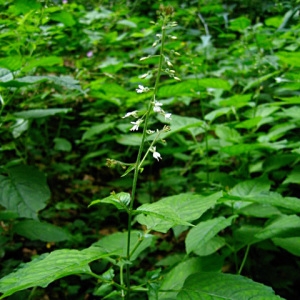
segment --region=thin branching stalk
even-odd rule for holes
[[[131,200],[129,209],[128,214],[128,227],[127,244],[127,248],[126,255],[129,262],[131,255],[130,247],[131,235],[131,226],[133,215],[133,206],[135,198],[138,178],[138,175],[141,167],[141,159],[147,134],[148,125],[149,119],[153,106],[153,104],[156,99],[160,78],[162,71],[163,62],[164,56],[164,45],[166,34],[166,25],[167,19],[166,16],[163,20],[161,35],[161,39],[159,61],[157,75],[151,100],[149,102],[145,118],[141,143],[139,149],[135,165],[133,181],[132,187]],[[130,266],[127,262],[126,267],[126,275],[127,287],[128,291],[127,292],[126,299],[130,299]],[[158,134],[155,140],[156,140],[159,134]],[[146,158],[144,157],[142,161]]]
[[[249,252],[250,248],[251,245],[249,243],[246,248],[246,249],[242,262],[238,271],[238,275],[240,275],[243,269],[245,264],[248,257]]]

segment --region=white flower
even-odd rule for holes
[[[129,112],[125,114],[126,115],[121,118],[126,118],[130,116],[132,116],[136,118],[138,118],[137,112],[138,112],[137,110],[130,112]]]
[[[131,122],[131,124],[135,125],[129,130],[131,131],[135,131],[136,130],[137,131],[139,127],[139,126],[143,121],[143,119],[139,119],[135,122]]]
[[[171,113],[165,113],[164,115],[166,121],[167,119],[171,120]]]
[[[156,147],[153,147],[152,149],[153,153],[153,157],[156,159],[157,159],[158,162],[161,158],[162,160],[162,158],[159,152],[156,151]]]
[[[139,84],[138,89],[136,89],[137,93],[142,93],[150,91],[149,90],[149,88],[147,87],[145,87],[141,85],[140,86]]]
[[[154,107],[153,108],[154,112],[162,112],[162,108],[161,107],[163,104],[155,100],[154,103]]]

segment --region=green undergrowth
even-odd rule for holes
[[[181,299],[298,299],[300,278],[300,140],[300,50],[299,1],[201,1],[112,1],[8,1],[0,1],[0,299]],[[132,129],[134,119],[123,118],[128,113],[137,110],[145,118],[137,131]],[[161,3],[175,26],[161,25],[158,10],[163,16]],[[159,130],[143,139],[143,126]],[[139,92],[140,86],[151,87],[149,91]],[[158,115],[152,112],[153,107],[157,107]],[[137,159],[142,144],[141,157]]]

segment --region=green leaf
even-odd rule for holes
[[[274,16],[269,18],[268,18],[264,21],[267,26],[271,26],[277,28],[281,25],[283,19],[282,16]]]
[[[117,24],[120,25],[126,26],[131,28],[135,28],[137,27],[136,23],[133,22],[125,19],[118,21]]]
[[[292,124],[288,122],[285,123],[282,123],[274,126],[268,133],[263,135],[258,138],[258,141],[262,142],[266,142],[278,140],[279,139],[287,133],[285,132],[288,132],[294,129],[294,128],[298,128],[296,124]]]
[[[177,225],[186,225],[190,226],[192,224],[186,223],[198,219],[205,212],[216,204],[216,201],[222,197],[222,192],[218,192],[206,197],[199,195],[185,194],[181,194],[164,198],[159,201],[152,204],[145,204],[139,207],[136,211],[142,211],[148,216],[139,215],[137,218],[138,222],[147,226],[149,229],[164,232]]]
[[[222,108],[221,108],[214,110],[209,113],[205,115],[204,119],[209,121],[211,122],[217,118],[225,114],[226,114],[232,110],[230,107],[224,107]]]
[[[18,218],[18,214],[12,211],[6,210],[1,210],[0,213],[0,220],[2,221],[6,221],[13,220]]]
[[[69,90],[77,90],[82,93],[84,93],[84,92],[80,86],[79,83],[79,81],[70,76],[66,76],[60,75],[62,76],[47,75],[49,76],[44,76],[45,79],[51,81],[55,84],[59,86],[61,86]]]
[[[142,134],[136,133],[131,133],[133,134],[122,135],[118,136],[116,140],[118,144],[133,146],[139,146],[141,143],[142,138]]]
[[[177,132],[183,131],[187,131],[193,135],[193,131],[192,131],[194,128],[201,129],[201,132],[198,133],[200,133],[205,132],[206,124],[205,122],[199,119],[191,117],[188,117],[176,115],[172,115],[171,127],[171,131],[162,134],[160,137],[164,138]],[[161,121],[165,120],[163,119],[165,118],[161,117]]]
[[[53,140],[55,144],[54,147],[55,150],[69,152],[72,150],[72,145],[67,139],[63,138],[56,138]]]
[[[264,149],[268,149],[269,147],[262,144],[255,143],[251,144],[241,144],[223,147],[219,150],[230,155],[239,155],[250,152],[256,150]]]
[[[217,78],[201,78],[203,79],[196,80],[196,83],[202,87],[207,88],[221,89],[224,90],[229,91],[231,88],[231,86],[229,82],[223,79]]]
[[[82,139],[83,140],[90,139],[94,137],[94,136],[106,131],[110,130],[111,129],[115,126],[115,122],[110,122],[108,123],[104,123],[95,125],[90,128],[83,134]]]
[[[298,237],[280,238],[273,238],[272,240],[276,246],[278,246],[282,248],[296,256],[300,257],[300,236],[296,236]]]
[[[237,18],[233,20],[230,20],[230,23],[229,28],[234,31],[238,31],[241,32],[243,31],[251,25],[251,21],[247,18],[242,16],[242,17]]]
[[[238,216],[232,216],[228,218],[221,217],[199,223],[198,225],[190,230],[186,238],[185,243],[186,247],[186,251],[189,255],[192,252],[202,251],[201,247],[205,247],[206,243],[208,242],[217,234],[222,230],[232,224],[232,220]]]
[[[130,200],[131,198],[129,193],[121,192],[117,194],[116,195],[113,191],[110,196],[100,200],[95,200],[90,203],[89,207],[96,204],[103,203],[113,204],[117,209],[122,210],[127,210],[130,203]]]
[[[241,135],[234,129],[232,128],[230,128],[224,125],[217,125],[215,131],[216,135],[221,139],[232,143],[240,143],[242,139]]]
[[[249,83],[244,87],[243,92],[243,93],[252,88],[259,86],[265,81],[279,74],[282,71],[274,71],[276,72],[266,74],[266,75],[260,77],[253,80],[249,80]]]
[[[220,256],[210,256],[205,258],[197,257],[189,258],[188,260],[181,262],[165,275],[163,280],[161,284],[160,290],[163,290],[167,292],[159,292],[158,299],[163,300],[177,299],[176,297],[178,293],[177,291],[181,289],[186,279],[189,275],[194,274],[200,271],[207,272],[220,271],[222,266],[223,261]]]
[[[109,255],[98,247],[91,247],[81,251],[65,249],[61,250],[56,250],[49,254],[44,254],[31,262],[27,263],[22,267],[16,271],[4,277],[0,281],[0,292],[4,294],[0,298],[0,300],[18,291],[37,286],[46,287],[52,282],[60,278],[65,277],[70,275],[89,274],[91,273],[89,263]]]
[[[189,276],[184,283],[183,287],[176,298],[178,300],[189,300],[193,299],[210,300],[218,300],[222,299],[231,300],[270,300],[281,299],[278,295],[277,297],[271,288],[259,283],[257,283],[245,277],[238,275],[208,272],[198,272],[200,273],[195,273]]]
[[[176,84],[170,85],[161,86],[158,93],[159,97],[170,97],[188,95],[193,95],[202,88],[202,89],[211,88],[220,89],[228,91],[232,88],[228,81],[218,78],[204,78],[200,79],[190,79]]]
[[[297,67],[300,67],[300,52],[291,52],[281,51],[277,53],[276,54],[283,63]]]
[[[259,218],[268,218],[272,217],[276,215],[280,215],[281,214],[280,210],[271,205],[266,204],[254,203],[253,203],[244,207],[243,207],[237,211],[240,215],[241,214],[248,216],[251,216]]]
[[[111,73],[115,73],[122,69],[123,67],[123,62],[118,60],[114,57],[107,57],[99,66],[100,69],[104,72]],[[112,88],[114,86],[119,86],[116,84],[112,84]]]
[[[177,210],[181,218],[187,221],[192,221],[197,219],[201,217],[204,212],[211,208],[216,204],[217,200],[221,198],[223,193],[220,191],[207,196],[187,194],[181,194],[164,198],[159,201],[161,201]]]
[[[29,123],[28,120],[22,119],[16,119],[15,122],[16,123],[12,125],[10,129],[12,133],[12,134],[15,139],[22,135],[23,132],[27,131],[29,127]]]
[[[137,216],[137,221],[142,224],[146,226],[148,230],[154,230],[162,232],[165,232],[172,227],[178,225],[182,225],[193,226],[192,224],[180,218],[179,213],[170,206],[165,204],[159,201],[151,204],[144,204],[138,208],[135,212],[137,214],[145,214]]]
[[[1,87],[1,83],[9,82],[9,81],[13,80],[14,77],[12,72],[9,70],[5,68],[0,68],[0,85]]]
[[[102,238],[97,242],[92,245],[98,247],[112,256],[127,257],[127,244],[128,232],[117,232]],[[139,245],[131,256],[132,261],[138,257],[140,253],[150,246],[154,241],[154,236],[149,234],[145,234],[141,232],[133,230],[131,231],[130,246],[131,252],[138,243]]]
[[[17,14],[25,14],[32,10],[36,10],[40,8],[41,7],[41,3],[40,3],[36,0],[25,0],[27,1],[21,0],[17,0],[15,1],[14,2],[14,12]]]
[[[16,71],[20,69],[21,69],[22,65],[22,57],[20,56],[8,56],[10,57],[1,58],[0,61],[0,67],[7,69],[11,71]]]
[[[132,94],[125,89],[125,88],[118,84],[113,82],[105,83],[100,82],[96,80],[97,81],[92,81],[90,84],[92,90],[96,91],[100,91],[102,95],[107,97],[108,98],[112,97],[117,98],[115,97],[122,98],[127,98],[127,97]]]
[[[237,243],[236,246],[236,251],[243,248],[243,247],[253,244],[262,241],[254,236],[261,230],[261,226],[257,226],[245,224],[243,225],[242,225],[234,231],[233,236]]]
[[[63,60],[61,57],[53,56],[49,56],[45,57],[40,57],[36,59],[29,61],[26,66],[21,70],[24,72],[28,72],[37,67],[44,67],[56,65],[61,65],[63,64]]]
[[[271,205],[283,208],[285,208],[297,213],[300,213],[300,199],[295,197],[282,197],[279,193],[273,192],[264,192],[260,194],[239,196],[234,196],[232,199],[231,196],[225,196],[225,198],[240,202],[242,202],[238,200],[254,202],[265,205]]]
[[[2,82],[0,82],[0,86],[9,87],[21,87],[43,82],[48,80],[47,79],[46,76],[27,76],[19,78],[13,80]]]
[[[61,113],[65,114],[73,110],[70,108],[51,108],[49,109],[35,109],[24,111],[18,112],[14,112],[13,115],[19,118],[29,119],[33,118],[33,119],[46,117]]]
[[[264,192],[268,192],[271,186],[271,182],[265,177],[261,177],[263,178],[259,178],[251,180],[244,181],[236,185],[230,190],[229,195],[241,197],[251,197],[255,195],[260,194]]]
[[[209,240],[199,248],[195,249],[193,252],[199,256],[207,256],[217,252],[220,249],[226,245],[226,241],[223,237],[217,236],[215,236]]]
[[[74,26],[76,23],[76,22],[73,17],[71,13],[67,11],[62,10],[62,11],[54,13],[54,14],[49,15],[50,17],[50,19],[63,23],[65,26],[70,27]]]
[[[77,90],[83,93],[82,89],[81,88],[78,83],[78,81],[73,78],[69,76],[62,76],[58,77],[53,75],[49,75],[47,76],[27,76],[13,80],[8,81],[4,82],[0,82],[0,86],[9,87],[21,87],[39,83],[47,81],[50,81],[57,85],[61,86],[67,89],[73,90]]]
[[[256,116],[258,117],[254,117],[248,120],[243,121],[238,123],[235,127],[238,128],[246,128],[244,129],[258,128],[263,118],[260,116]]]
[[[48,223],[41,222],[34,220],[23,220],[25,221],[20,221],[13,226],[13,230],[14,232],[31,240],[39,240],[47,242],[58,242],[70,239],[71,235],[63,229]]]
[[[282,104],[287,104],[285,103],[292,104],[300,104],[300,98],[299,96],[296,96],[292,97],[280,97],[280,101],[281,100],[285,102]]]
[[[300,166],[295,167],[293,170],[292,170],[282,184],[287,184],[291,183],[300,184]]]
[[[43,173],[42,173],[30,166],[21,165],[13,167],[7,169],[8,176],[0,175],[0,204],[9,210],[18,213],[20,217],[37,219],[37,212],[46,206],[46,202],[50,196],[50,191],[46,182],[46,178]]]
[[[279,237],[291,237],[300,236],[300,217],[295,215],[285,215],[277,217],[270,225],[268,225],[255,235],[255,237],[261,240],[270,238]]]
[[[298,157],[298,155],[292,154],[275,154],[277,155],[273,155],[266,158],[263,164],[263,168],[265,172],[269,172],[282,168],[282,167],[291,165]]]

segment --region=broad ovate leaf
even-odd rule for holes
[[[116,232],[116,233],[106,236],[102,238],[97,242],[92,245],[99,247],[104,251],[114,256],[125,257],[127,256],[127,246],[128,232]],[[130,246],[131,260],[135,260],[141,252],[150,246],[154,241],[154,236],[150,234],[145,234],[142,232],[137,231],[133,230],[135,231],[131,231]],[[131,251],[135,248],[134,252]],[[137,248],[135,246],[139,244]]]
[[[91,247],[81,251],[66,249],[53,251],[51,254],[44,254],[31,262],[27,263],[16,271],[4,277],[0,281],[0,293],[4,293],[0,298],[0,300],[16,292],[29,288],[37,286],[46,287],[52,282],[63,277],[71,275],[88,274],[92,273],[88,264],[95,260],[108,256],[107,252],[101,250],[99,247]]]
[[[296,215],[283,215],[278,217],[259,232],[255,235],[255,237],[261,240],[270,238],[279,237],[299,237],[300,235],[300,217]]]
[[[187,278],[181,290],[175,299],[180,300],[189,300],[193,299],[210,300],[218,300],[222,299],[231,300],[274,300],[283,299],[280,297],[275,295],[274,291],[269,287],[242,276],[238,275],[226,274],[214,272],[199,272],[191,275]]]
[[[280,238],[273,238],[272,240],[275,245],[280,247],[291,253],[296,256],[300,257],[300,236],[296,236],[298,237]]]
[[[137,209],[135,213],[139,214],[137,221],[142,224],[147,226],[148,230],[154,230],[158,231],[165,232],[172,227],[177,225],[181,225],[194,226],[188,222],[181,218],[176,210],[170,206],[169,206],[164,203],[160,202],[156,202],[151,204],[144,204]]]
[[[67,231],[62,228],[53,225],[49,223],[41,222],[34,220],[24,220],[16,223],[13,227],[14,232],[31,240],[38,240],[48,242],[58,242],[70,239],[71,235]]]
[[[47,109],[35,109],[18,112],[13,113],[13,115],[19,118],[28,119],[33,119],[46,117],[58,114],[65,114],[71,111],[73,109],[67,108],[51,108]]]
[[[7,176],[0,175],[0,204],[10,211],[18,213],[19,217],[26,218],[37,219],[37,212],[46,206],[46,202],[50,197],[50,191],[46,181],[45,175],[33,167],[24,165],[19,165],[7,169]]]
[[[238,216],[232,216],[228,218],[221,217],[201,222],[196,226],[190,230],[187,236],[185,241],[186,247],[186,251],[189,255],[189,253],[193,252],[201,254],[201,253],[205,254],[207,245],[210,241],[213,238],[222,230],[232,224],[233,219]],[[221,245],[219,240],[218,247]]]
[[[122,210],[127,210],[128,205],[130,204],[130,200],[131,198],[129,193],[121,192],[116,194],[115,192],[112,192],[110,196],[103,199],[97,200],[92,201],[90,205],[88,206],[91,206],[100,203],[104,203],[113,204],[117,209]]]
[[[182,287],[187,277],[191,275],[200,271],[207,272],[213,272],[211,271],[220,272],[223,262],[221,256],[212,255],[208,257],[203,258],[199,257],[193,257],[181,262],[177,265],[169,272],[165,275],[161,284],[160,290],[163,290],[163,292],[159,292],[159,300],[167,299],[166,300],[172,299],[176,299],[178,292]]]
[[[186,225],[191,226],[190,222],[197,219],[205,212],[216,204],[217,200],[223,196],[222,192],[218,192],[207,196],[188,194],[190,193],[181,194],[164,198],[154,203],[141,205],[136,212],[146,214],[137,216],[138,222],[147,226],[148,229],[164,232],[177,225]]]

